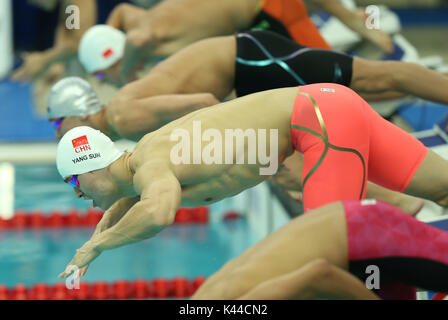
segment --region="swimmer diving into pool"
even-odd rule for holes
[[[371,61],[330,51],[307,48],[271,32],[263,31],[253,31],[232,36],[208,39],[193,44],[159,64],[141,79],[130,83],[116,93],[105,108],[90,107],[83,102],[82,94],[78,93],[77,82],[63,79],[53,87],[50,94],[48,118],[57,122],[57,137],[61,136],[71,128],[81,125],[91,126],[105,133],[113,139],[122,137],[137,141],[148,132],[158,129],[163,125],[188,113],[217,103],[226,97],[235,89],[237,97],[265,90],[315,83],[339,83],[355,90],[366,98],[397,96],[396,92],[416,95],[423,98],[448,104],[448,78],[416,64],[391,61]],[[80,60],[89,72],[106,73],[113,69],[115,64],[120,63],[120,53],[105,59],[101,52],[120,43],[114,38],[119,38],[120,30],[108,29],[109,36],[103,36],[103,48],[95,53],[91,49],[84,55],[83,49],[98,44],[96,40],[89,37],[90,29],[84,36],[80,49]],[[73,88],[76,99],[70,97],[71,86]],[[84,108],[77,112],[74,103]],[[96,25],[92,29],[105,27]],[[124,34],[121,41],[123,46]]]
[[[105,129],[104,120],[101,116],[107,108],[103,108],[98,99],[94,91],[88,82],[82,79],[74,77],[70,77],[62,80],[55,84],[52,89],[49,100],[49,116],[56,128],[56,134],[58,138],[62,138],[60,131],[65,132],[66,129],[82,125],[86,125],[100,130],[110,137],[115,136]],[[412,215],[418,214],[423,205],[423,200],[419,199],[383,188],[369,182],[366,188],[366,196],[384,201],[391,204]],[[302,171],[303,160],[301,161],[297,152],[286,161],[280,166],[278,174],[271,177],[270,182],[278,186],[284,190],[301,190],[301,176],[296,173]],[[167,110],[172,106],[164,105]],[[167,102],[173,102],[173,99],[167,99]],[[292,187],[290,181],[293,181]]]
[[[190,44],[205,38],[235,34],[239,31],[255,28],[274,31],[290,38],[295,41],[314,48],[330,48],[308,15],[306,7],[302,0],[229,0],[225,1],[215,0],[167,0],[161,2],[149,10],[145,10],[129,4],[117,5],[108,18],[107,24],[117,29],[121,29],[126,32],[126,41],[123,65],[116,71],[125,75],[131,70],[136,62],[150,58],[165,57],[171,55]],[[362,37],[370,41],[386,52],[393,52],[393,44],[390,36],[381,30],[367,28],[365,22],[366,18],[363,12],[346,8],[337,0],[312,0],[316,5],[337,18],[349,28]],[[102,39],[102,35],[98,33],[96,39]]]
[[[59,143],[57,153],[57,167],[64,180],[74,186],[77,196],[95,200],[96,205],[107,210],[92,238],[79,249],[69,265],[86,266],[103,251],[151,238],[173,222],[179,206],[197,206],[206,205],[237,194],[264,181],[269,176],[261,174],[275,174],[275,167],[296,151],[304,154],[303,177],[303,198],[306,211],[337,201],[363,199],[367,179],[384,187],[431,200],[441,205],[448,205],[448,162],[437,155],[412,136],[380,117],[365,101],[349,88],[335,84],[314,84],[305,86],[272,90],[254,94],[191,113],[142,138],[132,153],[119,151],[110,139],[98,131],[89,127],[77,127],[66,133]],[[277,138],[266,137],[248,143],[243,142],[235,151],[217,138],[225,135],[226,130],[273,132]],[[198,148],[195,139],[198,121],[208,136],[209,143]],[[253,152],[242,158],[251,147],[258,153],[254,163],[249,161]],[[224,163],[214,158],[229,151]],[[193,154],[186,152],[193,145]],[[68,276],[68,271],[59,276]]]
[[[437,292],[448,292],[448,232],[434,228],[407,215],[391,205],[370,199],[337,202],[324,206],[292,220],[251,247],[238,257],[230,261],[214,274],[208,278],[191,299],[228,299],[259,300],[290,299],[378,299],[374,292],[366,289],[366,279],[372,274],[366,271],[368,266],[377,266],[379,271],[379,287],[383,288],[384,282],[393,282]]]

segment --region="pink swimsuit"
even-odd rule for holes
[[[346,217],[348,245],[349,271],[363,280],[371,274],[366,274],[366,268],[371,265],[379,267],[381,286],[384,298],[393,299],[409,299],[415,296],[416,292],[414,286],[437,292],[448,292],[448,232],[430,226],[401,211],[395,207],[386,203],[375,200],[364,200],[362,201],[343,201]]]

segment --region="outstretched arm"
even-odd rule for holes
[[[253,18],[254,4],[258,0],[246,1],[207,1],[185,0],[166,0],[159,3],[145,12],[143,16],[136,16],[136,7],[129,5],[123,5],[110,16],[108,24],[117,28],[123,28],[126,32],[126,40],[125,51],[122,63],[121,75],[126,76],[138,62],[154,62],[160,59],[171,55],[183,48],[195,42],[209,37],[232,34],[249,26]]]
[[[316,260],[309,263],[297,270],[279,277],[271,279],[262,283],[247,293],[237,299],[244,300],[273,300],[296,299],[315,299],[319,298],[340,299],[347,299],[351,300],[355,299],[364,300],[377,300],[380,298],[372,292],[357,278],[346,271],[328,263],[326,260]]]
[[[393,51],[393,43],[389,35],[382,30],[372,29],[368,29],[365,24],[365,20],[364,13],[359,11],[353,11],[345,7],[337,0],[315,0],[313,1],[326,11],[337,18],[349,28],[360,35],[362,37],[374,43],[379,47],[385,52],[389,53]]]
[[[151,28],[145,28],[141,26],[148,20],[148,10],[143,9],[131,4],[123,3],[124,4],[117,5],[110,14],[106,23],[114,28],[122,30],[126,33],[126,40],[125,49],[122,62],[122,68],[120,72],[123,77],[127,76],[134,66],[144,60],[141,56],[142,52],[143,51],[147,54],[152,50],[144,50],[143,48],[151,39],[152,32]]]
[[[134,28],[140,23],[141,23],[144,16],[147,12],[147,10],[131,4],[123,3],[114,7],[114,8],[109,15],[106,24],[107,24],[117,29],[124,30],[122,31],[127,32]]]
[[[98,223],[92,236],[93,237],[102,232],[115,225],[123,216],[134,204],[140,200],[140,196],[132,198],[124,198],[119,200],[106,211],[103,216],[100,222]],[[84,276],[88,269],[89,265],[87,265],[80,270],[80,276]]]
[[[126,34],[126,42],[122,62],[122,67],[120,71],[121,75],[125,78],[136,64],[152,61],[157,56],[152,56],[154,45],[152,42],[156,40],[155,36],[154,24],[150,16],[150,10],[146,10],[133,5],[124,3],[116,6],[109,16],[106,23],[114,28],[123,30]]]
[[[219,103],[219,102],[211,93],[196,93],[194,94],[175,94],[155,96],[144,98],[128,98],[124,96],[114,98],[106,109],[106,117],[108,122],[118,134],[122,137],[134,140],[138,140],[146,134],[161,127],[166,124],[196,110]]]
[[[399,92],[391,91],[387,91],[379,93],[371,93],[358,91],[357,93],[365,100],[368,102],[378,102],[396,99],[400,99],[406,97],[406,94]]]
[[[41,52],[24,53],[23,57],[24,61],[22,66],[12,74],[12,80],[30,81],[37,76],[38,76],[54,63],[67,61],[72,58],[76,57],[79,42],[84,32],[96,23],[96,2],[89,0],[69,0],[67,3],[78,7],[80,12],[79,19],[79,29],[68,29],[66,26],[66,20],[68,17],[64,9],[60,12],[59,23],[56,29],[55,36],[55,43],[53,47]]]
[[[73,259],[68,265],[65,271],[58,276],[62,277],[68,277],[71,273],[72,268],[68,267],[75,266],[81,268],[93,261],[102,251],[112,249],[151,238],[173,222],[181,200],[181,188],[178,180],[168,168],[163,165],[157,166],[142,166],[134,177],[134,182],[138,189],[142,190],[140,201],[136,202],[118,222],[112,227],[100,233],[95,235],[79,249]]]
[[[415,63],[402,62],[398,61],[377,61],[369,60],[357,57],[353,58],[352,80],[350,86],[355,91],[369,94],[393,92],[399,92],[403,94],[409,94],[414,96],[448,105],[448,78],[442,74]]]
[[[94,235],[98,234],[108,229],[113,226],[140,200],[140,196],[132,198],[123,198],[119,200],[108,209],[104,214],[100,222],[98,223],[94,233]]]

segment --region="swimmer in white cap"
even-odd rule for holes
[[[120,61],[124,54],[124,48],[126,39],[126,35],[121,31],[107,25],[96,25],[87,30],[82,37],[79,45],[78,56],[80,61],[88,73],[92,73],[101,74],[104,79],[118,86],[122,85],[127,82],[138,79],[136,74],[143,66],[140,64],[136,64],[126,77],[122,78],[120,73],[121,65]]]
[[[305,86],[265,91],[197,111],[172,122],[142,138],[131,153],[120,154],[103,134],[89,127],[78,127],[67,132],[59,143],[57,153],[57,167],[63,179],[73,185],[78,196],[93,199],[98,206],[107,210],[94,236],[79,250],[70,264],[83,268],[103,251],[151,238],[173,222],[179,206],[196,206],[207,205],[237,194],[260,183],[275,172],[281,163],[296,150],[304,154],[304,173],[307,177],[303,190],[305,211],[342,199],[362,199],[365,194],[365,183],[368,178],[394,190],[420,196],[446,206],[448,202],[448,162],[424,146],[417,139],[383,119],[349,88],[333,84],[316,84]],[[257,133],[253,133],[253,139],[247,139],[247,131],[268,135],[257,140]],[[239,139],[237,150],[233,147],[235,138]],[[314,131],[324,131],[324,138]],[[316,163],[323,153],[325,160]],[[241,150],[249,154],[242,157]],[[308,148],[309,144],[317,147]]]
[[[71,177],[66,181],[78,191],[80,187],[77,177],[82,174],[84,178],[88,177],[87,173],[97,171],[96,177],[101,172],[105,173],[108,170],[100,170],[106,168],[121,157],[124,153],[124,151],[119,150],[109,138],[100,132],[89,127],[77,127],[71,131],[71,136],[76,138],[70,140],[70,136],[63,137],[57,151],[58,156],[57,169],[62,177]],[[93,204],[103,208],[108,208],[115,200],[101,197],[101,202]],[[92,182],[93,188],[101,188],[104,184],[104,180],[100,178]],[[89,194],[89,189],[84,187],[88,184],[83,184],[85,192],[81,193],[84,195]],[[71,161],[63,161],[68,159],[69,157]],[[68,139],[71,141],[66,141]]]

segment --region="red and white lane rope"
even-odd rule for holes
[[[178,277],[171,279],[158,278],[150,281],[139,279],[132,281],[119,280],[111,283],[100,281],[89,283],[81,281],[78,289],[68,289],[65,283],[58,283],[51,285],[43,283],[39,283],[29,287],[19,283],[14,286],[9,288],[0,284],[0,300],[94,300],[117,299],[150,299],[185,298],[190,297],[202,284],[205,280],[205,277],[200,276],[193,279],[188,279],[184,277]]]
[[[93,208],[86,211],[81,211],[77,209],[72,209],[67,212],[63,212],[58,210],[53,210],[50,214],[45,214],[39,210],[35,210],[31,212],[26,212],[22,210],[18,210],[11,219],[4,219],[0,218],[0,229],[24,229],[31,228],[35,229],[44,228],[84,227],[93,227],[100,221],[104,212]],[[204,224],[209,222],[209,212],[208,207],[198,207],[196,208],[180,208],[177,213],[175,219],[175,224],[187,224],[191,223]]]

